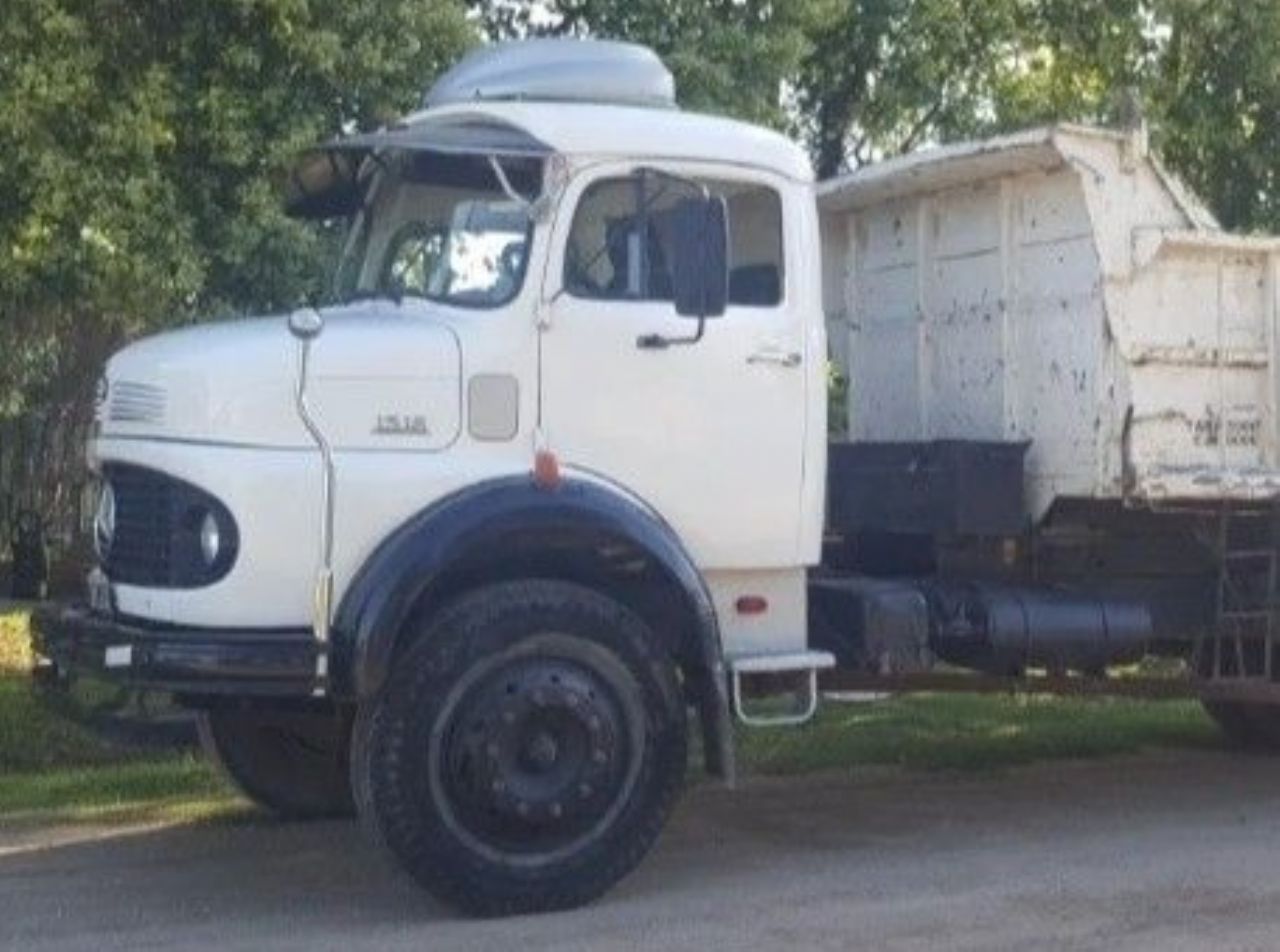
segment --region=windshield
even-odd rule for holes
[[[335,281],[340,300],[377,296],[413,296],[460,307],[493,308],[508,303],[519,291],[524,280],[532,225],[524,199],[531,200],[540,192],[541,169],[538,160],[502,159],[502,170],[514,195],[504,189],[486,156],[457,156],[407,151],[379,157],[362,212],[356,218]]]

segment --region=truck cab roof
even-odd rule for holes
[[[771,130],[727,118],[688,111],[612,104],[517,101],[486,101],[445,106],[410,114],[404,122],[410,125],[467,114],[517,128],[561,154],[574,157],[681,160],[743,165],[767,170],[796,181],[811,182],[814,176],[807,153],[792,141]]]

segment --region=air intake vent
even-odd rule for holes
[[[676,107],[674,79],[654,51],[639,45],[611,41],[544,38],[509,42],[480,47],[446,72],[426,93],[424,107],[487,100],[515,100],[561,102],[583,102],[666,108]]]
[[[164,422],[166,407],[166,395],[163,388],[152,385],[127,381],[113,381],[110,387],[108,398],[107,418],[109,422],[159,424]]]

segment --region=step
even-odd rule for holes
[[[812,670],[825,670],[835,667],[836,659],[829,651],[806,650],[797,652],[752,654],[735,656],[728,659],[728,666],[733,671],[748,675],[798,672]]]
[[[819,700],[817,672],[835,667],[835,658],[830,652],[808,650],[798,652],[740,655],[728,659],[731,684],[732,705],[734,713],[743,724],[752,727],[798,726],[809,722],[816,713]],[[748,711],[742,691],[742,678],[747,675],[796,674],[805,676],[801,691],[796,692],[797,707],[790,712],[761,714]]]
[[[1233,562],[1244,561],[1255,561],[1274,560],[1277,554],[1275,550],[1270,548],[1258,549],[1243,549],[1229,549],[1223,555],[1224,560]]]

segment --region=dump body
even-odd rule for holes
[[[1123,500],[1130,504],[1258,499],[1280,491],[1274,362],[1280,240],[1230,235],[1149,156],[1143,135],[1056,126],[983,142],[935,149],[876,165],[819,186],[824,244],[824,301],[834,353],[849,378],[849,438],[858,441],[962,440],[1027,442],[1026,516],[1038,522],[1057,499]]]

